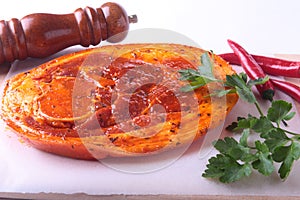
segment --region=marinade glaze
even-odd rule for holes
[[[208,87],[202,87],[193,92],[181,92],[180,88],[188,83],[179,80],[179,69],[195,68],[200,65],[200,55],[206,51],[197,48],[172,44],[130,44],[128,45],[117,45],[91,49],[67,55],[51,61],[27,72],[19,74],[8,81],[5,88],[1,108],[1,115],[3,119],[22,139],[40,150],[64,156],[80,159],[99,159],[109,156],[137,156],[150,155],[188,144],[206,133],[210,127],[214,127],[222,122],[227,114],[235,104],[238,98],[236,94],[229,94],[225,99],[208,97],[210,90],[219,86],[212,84]],[[217,78],[225,79],[226,74],[234,73],[233,69],[223,60],[215,55],[214,64],[214,73]]]

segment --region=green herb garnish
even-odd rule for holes
[[[189,82],[189,84],[181,88],[182,91],[185,92],[193,91],[194,90],[205,85],[210,82],[220,82],[220,80],[219,80],[214,77],[213,70],[213,63],[210,58],[208,53],[207,52],[203,54],[202,53],[201,60],[202,65],[197,68],[197,70],[193,69],[189,69],[179,70],[180,76],[181,74],[180,80],[190,81]]]
[[[249,116],[238,117],[237,121],[233,122],[226,129],[241,134],[238,141],[232,137],[226,137],[213,142],[213,146],[220,152],[216,156],[212,157],[208,160],[207,168],[202,176],[208,178],[215,178],[224,183],[228,183],[237,181],[244,177],[250,176],[253,171],[257,171],[261,174],[267,176],[271,175],[276,169],[275,163],[279,163],[278,173],[280,178],[284,180],[288,177],[294,162],[300,158],[300,134],[291,132],[281,127],[281,122],[291,120],[294,116],[296,112],[291,112],[292,104],[283,100],[274,100],[268,109],[266,113],[263,113],[261,106],[257,100],[252,90],[253,85],[265,83],[269,78],[267,77],[255,80],[249,80],[245,73],[231,75],[227,75],[225,81],[217,80],[212,73],[213,65],[211,59],[207,54],[203,54],[201,58],[202,65],[196,70],[180,70],[181,80],[188,80],[191,84],[182,88],[182,90],[187,92],[202,86],[210,82],[221,82],[224,86],[225,90],[216,91],[210,95],[223,96],[229,93],[237,93],[241,99],[256,106],[259,116],[247,115]],[[249,135],[256,134],[260,137],[255,141],[249,143]]]

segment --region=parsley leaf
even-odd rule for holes
[[[250,134],[250,129],[246,128],[248,129],[245,129],[243,130],[242,135],[239,141],[242,146],[247,147],[248,145],[248,138]]]
[[[206,51],[205,53],[201,55],[201,60],[202,66],[200,66],[199,65],[198,70],[202,76],[211,77],[209,78],[214,78],[213,69],[213,63],[210,58],[209,54]]]
[[[222,140],[220,139],[213,143],[215,148],[220,152],[219,156],[214,158],[213,163],[209,163],[203,176],[213,178],[212,170],[219,168],[215,165],[218,161],[218,158],[227,159],[227,167],[233,167],[231,172],[228,168],[220,170],[223,172],[218,177],[221,182],[227,183],[239,180],[242,178],[251,174],[253,170],[256,170],[267,177],[275,171],[274,161],[281,164],[278,170],[279,177],[284,180],[287,178],[292,168],[294,162],[300,158],[300,135],[280,128],[279,122],[283,120],[290,120],[296,113],[291,112],[292,106],[290,103],[282,100],[272,101],[272,104],[268,110],[266,115],[260,111],[261,116],[257,117],[250,115],[246,117],[238,117],[237,121],[231,123],[226,129],[236,132],[241,132],[241,137],[238,141],[230,137],[226,137]],[[228,85],[236,87],[245,87],[245,85],[240,82],[247,80],[243,75],[239,75],[238,78],[229,78],[230,81]],[[261,139],[255,141],[255,146],[250,146],[248,139],[252,133],[258,133]],[[255,105],[256,103],[259,110],[259,104],[255,98],[254,103]],[[231,173],[233,171],[238,174],[235,175]],[[273,126],[275,122],[277,126]],[[210,172],[210,174],[206,174],[206,172]],[[224,175],[226,170],[227,175]],[[291,137],[287,135],[292,135]]]
[[[253,168],[256,169],[262,174],[267,176],[271,174],[275,169],[273,162],[268,146],[260,141],[257,140],[255,143],[255,146],[258,151],[257,154],[258,159],[252,163]]]
[[[202,65],[200,66],[199,66],[197,70],[193,69],[183,69],[178,71],[180,75],[181,75],[180,80],[184,80],[189,81],[189,84],[181,88],[181,91],[185,92],[189,92],[194,90],[207,84],[207,83],[214,82],[220,82],[220,80],[216,79],[213,73],[213,63],[207,51],[205,53],[201,55],[201,61]]]
[[[244,177],[249,176],[252,172],[250,163],[240,164],[234,159],[229,156],[221,154],[217,154],[216,157],[213,157],[209,159],[209,165],[208,163],[207,168],[205,171],[202,175],[203,177],[210,178],[218,178],[220,181],[224,183],[228,183],[233,182],[239,180]]]
[[[273,130],[274,126],[267,117],[263,116],[264,117],[261,117],[257,119],[256,118],[251,128],[256,132],[259,133],[268,133],[268,132]]]
[[[229,156],[236,160],[244,158],[242,157],[250,153],[250,149],[238,143],[234,138],[227,137],[222,140],[220,139],[215,142],[214,143],[214,147],[221,152],[221,153]]]
[[[288,146],[282,146],[278,148],[275,149],[273,156],[274,161],[278,162],[282,162],[282,163],[278,171],[280,175],[280,179],[281,178],[285,180],[288,176],[291,170],[293,164],[296,159],[297,161],[300,157],[300,144],[294,141]]]
[[[273,101],[271,106],[268,110],[267,116],[269,120],[278,124],[283,120],[290,120],[295,114],[295,112],[290,112],[290,111],[292,108],[292,104],[282,100],[276,100],[278,101]]]
[[[255,85],[260,85],[266,83],[269,79],[269,77],[267,76],[263,77],[265,78],[260,78],[253,80],[249,80],[248,85],[248,87],[251,87]]]
[[[254,94],[247,84],[247,78],[245,78],[245,75],[246,74],[242,73],[238,75],[237,74],[231,75],[227,75],[226,78],[225,86],[235,88],[236,91],[240,98],[241,98],[245,101],[249,102],[250,103],[255,103],[256,101]]]
[[[242,165],[236,162],[232,162],[232,163],[226,170],[223,176],[221,178],[220,176],[220,181],[225,183],[226,182],[233,182],[237,180],[239,180],[243,177],[248,176],[252,173],[251,169],[251,165],[248,163],[246,163]]]
[[[272,100],[272,105],[268,108],[267,113],[263,113],[261,107],[252,90],[253,86],[263,84],[270,79],[268,76],[254,80],[250,80],[245,73],[227,75],[225,80],[218,80],[214,77],[213,70],[213,62],[207,52],[201,56],[201,63],[203,64],[196,69],[187,69],[178,71],[181,76],[180,80],[184,80],[189,81],[189,84],[183,87],[181,91],[192,91],[211,82],[223,83],[225,89],[213,91],[210,95],[221,97],[230,93],[237,93],[241,99],[251,104],[254,104],[260,116],[254,116],[250,115],[246,116],[238,117],[237,121],[232,122],[226,129],[241,134],[239,140],[232,137],[226,137],[213,142],[214,148],[220,152],[217,155],[209,159],[205,170],[202,176],[208,178],[216,178],[224,183],[228,183],[236,181],[248,176],[255,170],[262,175],[268,176],[275,171],[275,167],[274,163],[279,163],[278,175],[283,181],[288,177],[295,161],[300,159],[300,134],[280,128],[280,121],[284,122],[292,119],[296,113],[292,111],[292,104],[282,100]],[[257,133],[258,139],[251,143],[248,137]]]
[[[271,152],[275,152],[273,151],[278,147],[280,147],[286,145],[290,140],[290,139],[285,133],[282,129],[276,128],[278,129],[273,129],[272,131],[268,132],[268,134],[261,135],[262,138],[265,138],[265,142],[268,147],[269,148]]]

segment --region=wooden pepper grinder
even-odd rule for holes
[[[128,16],[125,10],[118,4],[109,2],[104,4],[99,8],[95,9],[88,7],[83,9],[79,8],[70,14],[61,15],[40,13],[32,14],[26,16],[20,20],[14,18],[9,21],[0,20],[0,64],[6,62],[11,62],[17,59],[22,60],[28,57],[34,57],[39,58],[48,56],[61,50],[68,47],[79,44],[85,47],[99,44],[101,41],[106,40],[113,43],[121,41],[126,37],[129,27],[129,23],[137,23],[137,15]],[[110,37],[116,35],[116,37]]]

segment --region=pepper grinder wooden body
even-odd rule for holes
[[[99,44],[101,41],[106,40],[113,43],[121,41],[126,37],[129,27],[129,23],[136,23],[137,19],[136,15],[128,16],[125,10],[119,5],[115,3],[105,3],[100,8],[94,9],[89,7],[76,9],[73,13],[61,15],[55,14],[38,13],[28,15],[20,20],[14,18],[9,21],[0,20],[0,64],[6,62],[11,62],[18,59],[22,60],[28,57],[34,57],[39,58],[48,56],[68,47],[79,44],[85,47]]]

